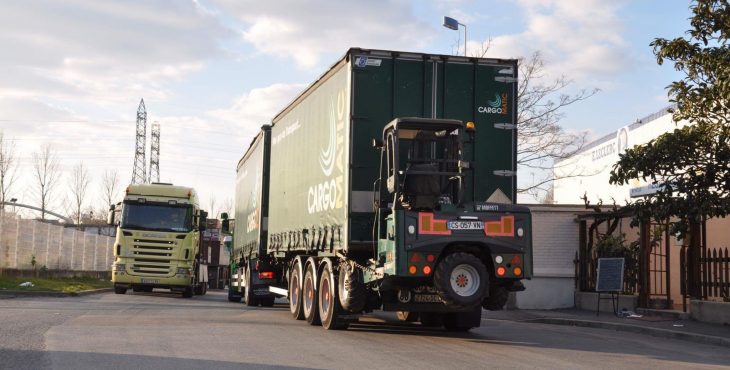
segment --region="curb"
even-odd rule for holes
[[[61,297],[84,296],[94,294],[104,293],[113,291],[113,288],[101,288],[99,289],[95,289],[76,292],[65,292],[43,291],[30,291],[8,290],[0,290],[0,297],[4,298],[27,297]]]
[[[523,322],[557,325],[575,326],[582,327],[596,328],[643,334],[658,337],[682,340],[698,343],[716,345],[730,347],[730,338],[719,337],[701,334],[676,331],[671,330],[619,323],[612,323],[583,320],[556,318],[538,318],[526,320]]]

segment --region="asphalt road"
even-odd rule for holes
[[[272,308],[244,308],[243,304],[227,302],[224,292],[209,292],[207,296],[184,299],[173,293],[152,293],[104,294],[81,297],[57,298],[44,297],[0,299],[0,369],[238,369],[242,368],[277,369],[297,368],[450,369],[512,368],[585,369],[669,369],[730,368],[730,352],[721,347],[606,330],[510,322],[484,318],[482,327],[469,333],[451,334],[441,330],[421,328],[418,324],[399,323],[389,313],[366,317],[346,331],[328,331],[292,319],[285,304]]]

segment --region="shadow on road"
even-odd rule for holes
[[[75,352],[48,351],[0,350],[0,369],[25,369],[34,370],[42,368],[81,369],[155,369],[159,370],[168,369],[180,370],[189,369],[232,369],[251,368],[268,370],[281,369],[312,369],[310,368],[270,365],[255,363],[206,360],[139,355]]]

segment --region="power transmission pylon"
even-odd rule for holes
[[[136,134],[136,143],[134,165],[132,179],[132,184],[139,184],[146,183],[145,155],[146,151],[146,124],[147,118],[146,107],[142,98],[137,111]]]
[[[159,165],[160,139],[160,127],[159,123],[154,122],[151,126],[151,145],[149,174],[148,178],[149,182],[160,182]]]

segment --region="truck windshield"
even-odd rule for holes
[[[129,229],[180,232],[188,232],[192,230],[192,207],[188,205],[182,205],[174,206],[166,204],[161,204],[147,203],[143,204],[137,203],[125,203],[123,209],[121,223],[121,228]]]

